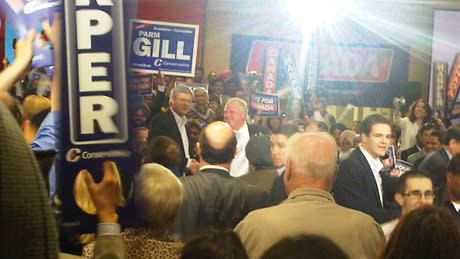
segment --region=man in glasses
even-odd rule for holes
[[[394,195],[395,200],[401,207],[403,216],[412,211],[420,207],[433,204],[434,194],[433,190],[433,186],[431,178],[424,172],[416,169],[412,169],[412,170],[406,173],[401,176],[398,182],[397,191]],[[387,240],[389,239],[391,233],[399,221],[399,218],[398,218],[381,225]]]

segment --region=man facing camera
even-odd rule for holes
[[[352,152],[341,164],[331,192],[332,192],[337,203],[343,206],[361,211],[373,217],[377,222],[382,223],[392,219],[392,214],[383,206],[383,191],[382,178],[379,171],[384,167],[379,157],[385,156],[390,144],[390,140],[392,136],[392,131],[389,120],[377,114],[366,117],[361,126],[361,145]]]
[[[423,206],[429,205],[433,204],[434,197],[433,186],[432,182],[429,176],[425,172],[418,170],[414,169],[410,171],[405,173],[400,177],[398,182],[397,191],[394,195],[395,200],[401,207],[403,216],[412,211]],[[383,231],[387,240],[389,239],[391,233],[398,223],[400,218],[398,218],[381,225]]]

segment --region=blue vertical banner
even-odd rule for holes
[[[137,172],[140,165],[141,154],[135,152],[133,145],[129,140],[134,139],[135,131],[131,129],[130,110],[128,106],[129,92],[127,85],[126,52],[125,46],[123,0],[105,1],[81,1],[65,1],[64,6],[65,25],[66,65],[62,90],[63,97],[62,112],[62,123],[63,135],[61,147],[61,156],[60,169],[58,175],[58,192],[63,204],[63,228],[71,228],[75,231],[82,232],[94,231],[96,220],[96,213],[84,181],[82,170],[88,170],[93,176],[96,181],[102,180],[103,172],[103,162],[107,160],[114,161],[118,168],[118,177],[123,187],[123,192],[126,197],[133,174]],[[139,94],[134,91],[133,95]]]
[[[130,25],[129,67],[130,71],[154,73],[160,69],[164,75],[172,75],[193,77],[195,72],[196,59],[198,42],[199,25],[195,25],[175,23],[171,23],[143,20],[132,19]]]

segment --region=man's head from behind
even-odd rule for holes
[[[244,125],[246,118],[248,110],[247,104],[244,100],[234,97],[236,98],[231,98],[226,104],[224,110],[224,116],[225,120],[230,126],[233,130],[238,130]]]
[[[361,125],[361,147],[367,152],[375,159],[385,155],[390,145],[390,141],[392,137],[392,132],[391,125],[388,119],[382,116],[377,114],[373,114],[366,117]]]
[[[287,145],[287,156],[286,169],[284,177],[284,182],[286,186],[286,193],[289,193],[299,188],[314,188],[329,191],[335,178],[337,168],[336,164],[337,158],[337,146],[334,138],[327,133],[317,132],[319,133],[298,133],[289,138]]]
[[[428,205],[432,205],[434,197],[433,192],[433,186],[431,178],[424,172],[416,169],[412,169],[411,171],[407,172],[400,177],[398,182],[397,191],[394,196],[397,203],[401,206],[402,210],[402,215],[406,214],[417,208]]]
[[[298,128],[293,124],[284,124],[274,129],[270,138],[270,146],[271,154],[274,166],[281,167],[285,165],[286,155],[286,145],[288,138],[294,134],[299,132]]]
[[[207,125],[201,133],[199,138],[199,142],[197,145],[197,152],[200,157],[201,163],[205,163],[213,165],[230,165],[234,157],[236,151],[236,147],[237,141],[232,129],[226,124],[218,121]]]
[[[460,203],[460,154],[455,154],[452,158],[449,163],[446,175],[446,189],[450,200],[455,202]]]
[[[149,226],[154,227],[159,231],[167,231],[173,224],[176,216],[179,211],[183,201],[183,192],[182,185],[175,175],[168,169],[156,163],[149,163],[142,166],[139,174],[135,177],[134,184],[134,201],[137,211],[140,216]]]
[[[456,126],[452,126],[447,129],[447,130],[444,135],[443,142],[443,144],[448,151],[453,155],[460,153],[460,128]]]
[[[192,102],[193,94],[193,92],[188,87],[184,86],[178,86],[174,87],[171,93],[171,97],[169,101],[170,105],[171,108],[180,116],[185,116],[186,113],[190,110]]]

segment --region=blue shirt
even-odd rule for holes
[[[35,151],[39,151],[55,149],[59,149],[59,142],[62,136],[62,131],[60,127],[61,121],[61,111],[50,111],[46,117],[43,121],[36,134],[33,141],[29,145],[31,149]],[[56,179],[55,166],[53,163],[49,176],[50,198],[52,200],[56,191]]]

